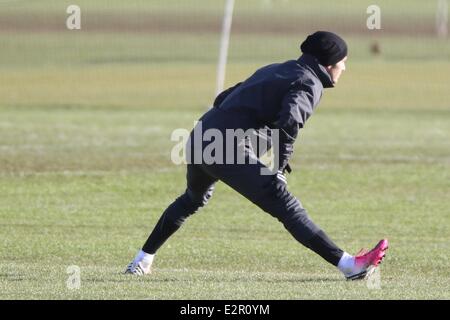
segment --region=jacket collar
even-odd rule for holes
[[[300,64],[305,65],[310,68],[317,77],[318,77],[322,84],[324,88],[329,88],[334,87],[334,84],[331,78],[331,77],[327,71],[324,66],[322,66],[314,56],[308,54],[304,54],[297,60]]]

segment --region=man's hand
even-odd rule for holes
[[[287,164],[286,165],[283,171],[283,174],[286,172],[290,174],[291,174],[292,170],[289,164],[289,163]]]

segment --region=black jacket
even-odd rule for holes
[[[318,104],[323,93],[323,89],[333,87],[333,83],[330,76],[326,70],[313,56],[304,54],[297,60],[290,60],[283,63],[272,64],[258,69],[252,76],[219,94],[214,101],[214,106],[226,110],[234,110],[250,114],[256,118],[260,128],[266,127],[279,129],[280,144],[279,157],[279,169],[284,171],[293,152],[293,145],[298,134],[299,129],[303,127],[315,108]]]

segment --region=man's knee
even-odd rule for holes
[[[200,192],[187,188],[185,194],[187,199],[190,203],[191,205],[197,209],[206,205],[212,196],[214,190],[214,186],[209,187],[205,192]]]
[[[285,188],[281,188],[274,186],[266,188],[266,196],[260,199],[259,204],[261,208],[279,220],[291,234],[293,234],[296,239],[303,243],[307,239],[313,236],[319,229],[311,220],[307,212],[299,200],[295,197]]]
[[[258,206],[268,213],[282,221],[289,219],[295,219],[302,218],[306,212],[299,200],[290,193],[285,186],[281,186],[278,184],[273,183],[268,185],[261,190],[255,202]]]
[[[186,190],[170,207],[165,211],[164,217],[179,226],[181,226],[187,218],[193,214],[201,207],[205,206],[212,195],[213,191],[213,187],[210,187],[206,192],[202,193],[196,192],[188,188]]]

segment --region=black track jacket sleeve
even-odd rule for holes
[[[279,170],[284,171],[293,152],[293,145],[297,137],[299,129],[303,127],[306,121],[311,115],[313,111],[314,98],[313,97],[313,87],[301,83],[292,84],[290,91],[284,96],[278,119],[275,124],[275,126],[279,131]]]

